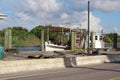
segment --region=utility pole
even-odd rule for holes
[[[90,52],[90,42],[89,44],[90,40],[90,15],[89,17],[90,11],[90,1],[88,1],[88,55]]]

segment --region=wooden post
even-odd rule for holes
[[[6,29],[5,32],[4,38],[5,38],[4,42],[5,44],[4,43],[5,49],[11,49],[12,47],[12,33],[11,29]]]
[[[61,42],[62,40],[62,45],[64,45],[63,40],[64,42],[64,30],[63,32],[64,29],[62,27],[62,38]]]
[[[71,50],[73,51],[75,48],[76,39],[75,38],[75,32],[72,31],[71,34]]]
[[[117,49],[117,36],[118,38],[117,33],[114,33],[113,36],[113,48],[116,49]]]
[[[70,39],[70,33],[68,33],[67,37],[67,41],[71,40]]]
[[[41,34],[41,51],[44,51],[44,31],[42,29]]]
[[[8,47],[8,40],[7,42],[8,38],[7,35],[8,37],[8,33],[7,28],[4,32],[4,45],[6,50]]]
[[[46,30],[47,34],[46,36],[47,38],[47,43],[49,43],[49,26],[46,26],[47,32]]]
[[[93,53],[94,44],[93,39],[93,34],[95,33],[91,32],[91,48]]]

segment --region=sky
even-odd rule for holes
[[[0,29],[4,29],[8,27],[17,26],[21,26],[28,29],[29,30],[33,29],[35,26],[42,25],[49,25],[49,24],[57,26],[73,28],[83,28],[87,29],[87,19],[88,21],[87,14],[88,14],[87,12],[88,0],[0,0],[0,13],[5,14],[7,15],[7,19],[1,20],[0,21]],[[120,34],[120,0],[89,0],[90,2],[90,31],[99,31],[103,30],[105,33],[116,32],[119,34]]]

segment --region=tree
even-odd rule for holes
[[[21,37],[26,35],[27,33],[28,35],[28,30],[26,28],[20,27],[13,27],[12,30],[12,36],[21,36]]]
[[[41,37],[41,32],[43,29],[45,33],[45,26],[40,25],[38,26],[37,26],[30,31],[30,33],[35,35],[36,36],[40,39]]]
[[[4,31],[2,30],[0,30],[0,45],[4,45]]]
[[[39,38],[38,38],[33,34],[29,32],[26,28],[20,27],[13,27],[12,30],[12,39],[13,43],[12,41],[13,46],[21,47],[24,46],[36,46],[40,45],[40,41]]]
[[[113,44],[114,37],[114,33],[109,33],[105,35],[105,42],[108,44]],[[118,39],[117,40],[119,45],[120,43],[120,36],[118,34]]]

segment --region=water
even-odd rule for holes
[[[41,51],[41,48],[39,47],[13,47],[19,49],[19,51]],[[108,48],[112,48],[112,46],[107,46],[109,45],[105,46]],[[116,47],[120,48],[120,44],[119,46]]]
[[[111,45],[105,45],[105,47],[110,49],[114,47]],[[118,45],[117,48],[120,48],[120,45]]]
[[[40,51],[41,50],[40,47],[13,47],[20,50],[18,51]]]

